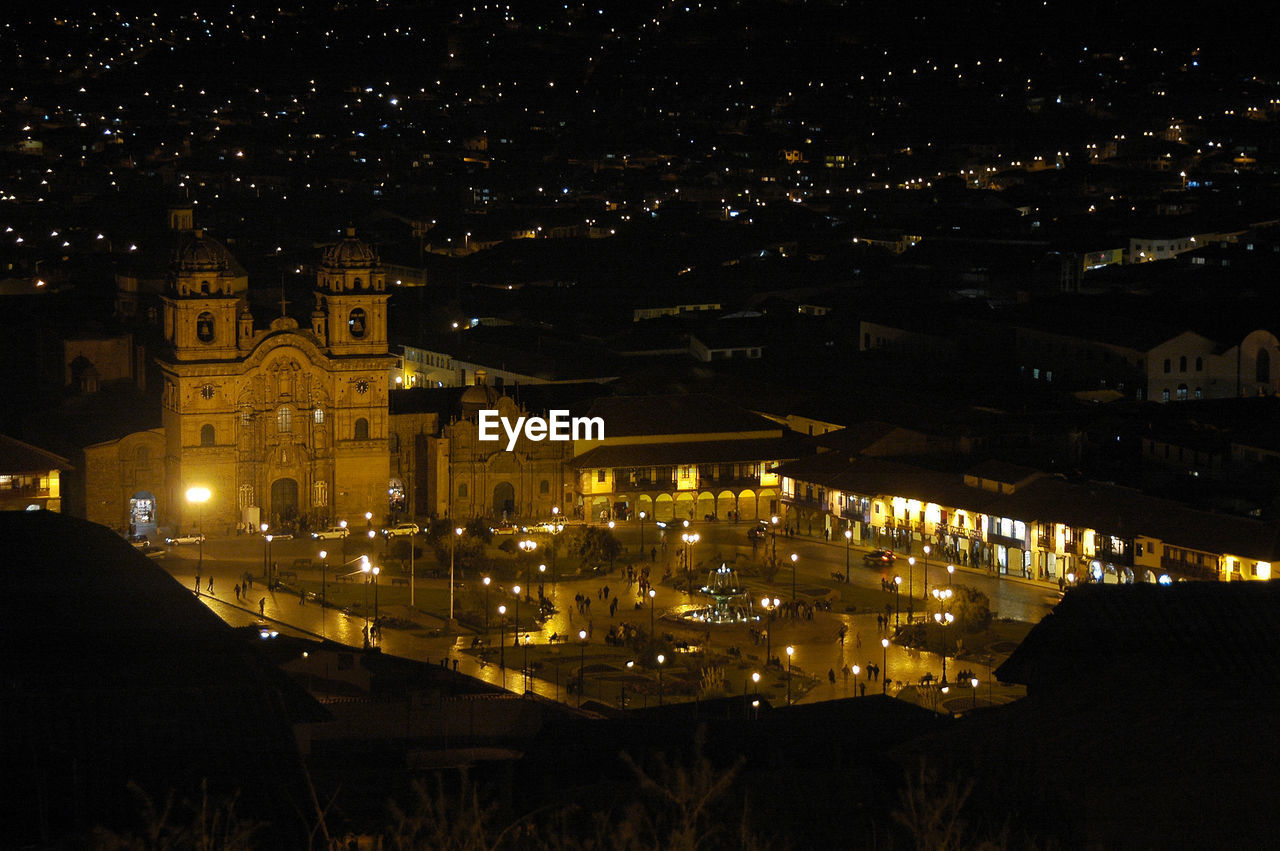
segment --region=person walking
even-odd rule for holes
[[[239,584],[235,584],[234,589],[235,598],[238,602],[240,599],[241,589]]]
[[[214,577],[211,575],[208,580],[207,587],[207,593],[211,595],[214,593],[213,584],[214,586]]]
[[[266,597],[262,597],[259,602],[260,616],[265,616],[265,609]]]

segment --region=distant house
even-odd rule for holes
[[[62,509],[61,483],[63,475],[73,467],[67,459],[18,440],[0,434],[0,510],[27,510],[42,509],[58,512]]]

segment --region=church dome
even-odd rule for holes
[[[332,268],[364,268],[376,265],[378,261],[377,255],[369,245],[355,236],[354,228],[348,228],[345,236],[341,241],[325,248],[322,257],[323,265]]]
[[[230,264],[228,252],[219,242],[204,235],[201,230],[195,230],[192,238],[183,242],[176,250],[176,263],[179,272],[217,272],[227,270]]]

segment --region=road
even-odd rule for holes
[[[522,634],[532,645],[530,658],[541,665],[540,677],[525,679],[518,669],[524,649],[505,648],[506,666],[481,662],[470,650],[475,633],[465,629],[453,636],[444,630],[447,608],[424,613],[422,607],[447,598],[447,579],[416,579],[418,609],[407,607],[406,589],[380,586],[383,615],[417,622],[416,628],[383,630],[380,643],[384,652],[421,660],[457,660],[458,671],[518,692],[528,689],[552,699],[567,699],[563,684],[577,676],[578,665],[618,665],[621,651],[604,645],[603,637],[614,624],[627,621],[644,626],[651,616],[658,632],[699,641],[705,628],[680,621],[679,614],[697,607],[694,599],[667,584],[658,582],[652,608],[635,609],[636,591],[616,571],[613,576],[543,583],[559,610],[539,628],[533,628],[527,601],[521,604]],[[858,611],[816,611],[812,620],[777,619],[759,626],[769,633],[769,653],[785,662],[783,647],[792,644],[797,703],[857,695],[860,681],[870,693],[882,688],[880,681],[866,681],[865,666],[877,663],[897,682],[915,682],[925,674],[941,675],[939,654],[893,645],[882,649],[875,614],[892,596],[881,592],[880,572],[861,566],[866,548],[850,547],[850,584],[834,583],[832,573],[844,573],[846,547],[813,539],[778,537],[778,560],[784,564],[771,585],[750,582],[752,599],[765,595],[789,601],[792,587],[791,553],[798,555],[794,580],[798,599],[811,599],[833,588]],[[206,540],[202,557],[197,545],[174,546],[160,562],[186,587],[193,587],[197,564],[202,563],[202,601],[232,625],[259,623],[258,605],[272,622],[360,648],[366,619],[300,600],[298,593],[268,592],[261,583],[268,545],[258,535]],[[983,589],[1000,616],[1035,622],[1057,602],[1056,588],[957,569],[952,581]],[[691,556],[699,586],[712,566],[752,559],[752,548],[746,538],[747,524],[699,523],[693,526],[701,537]],[[328,587],[336,588],[335,575],[358,572],[354,546],[349,546],[348,566],[340,570],[341,541],[272,540],[268,558],[286,572],[297,558],[318,561],[319,550],[328,551]],[[754,643],[746,627],[714,627],[706,634],[714,648],[737,647],[741,652],[738,677],[764,666],[766,645]],[[949,661],[951,676],[959,666],[972,669],[984,683],[979,702],[1002,702],[1017,694],[991,683],[987,663]],[[900,605],[905,618],[907,587],[916,582],[917,611],[923,602],[924,564],[918,561],[910,579],[904,559],[895,566],[904,577]],[[676,566],[676,548],[668,545],[665,554],[648,529],[644,547],[657,551],[652,575],[660,579],[669,564]],[[503,602],[512,614],[516,603],[510,589],[497,583],[491,587],[493,611]],[[639,552],[639,532],[633,527],[615,530],[629,551]],[[600,595],[605,584],[622,601],[614,617]],[[233,589],[248,571],[255,576],[254,587],[237,600]],[[946,583],[945,565],[929,563],[929,584]],[[578,612],[573,602],[576,594],[593,600],[589,618]],[[551,635],[574,637],[570,644],[547,645]],[[575,642],[578,629],[592,631],[584,647]],[[843,675],[855,663],[865,669],[859,678]],[[313,583],[319,580],[318,568],[299,577]],[[811,675],[816,685],[798,686],[802,675]],[[616,700],[601,682],[599,696]],[[214,578],[214,594],[206,593],[208,578]],[[838,641],[840,626],[847,628],[845,642]],[[589,681],[586,695],[595,696]],[[827,672],[837,673],[834,685]],[[497,635],[483,636],[493,644]]]

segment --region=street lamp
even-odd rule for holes
[[[346,555],[347,551],[347,538],[349,534],[347,530],[347,520],[341,520],[338,525],[342,530],[340,537],[342,544],[342,561],[344,565],[347,563]]]
[[[520,630],[519,615],[519,607],[521,588],[519,585],[514,585],[512,589],[515,599],[515,606],[514,619],[517,641],[519,641]]]
[[[266,552],[266,558],[269,565],[268,570],[268,586],[269,590],[275,588],[275,583],[273,576],[275,572],[270,553],[271,551],[271,543],[274,537],[270,534],[265,534]]]
[[[890,643],[888,638],[881,638],[882,652],[882,669],[881,673],[882,693],[887,693],[887,649]]]
[[[666,657],[661,653],[656,656],[656,659],[659,676],[659,706],[663,705],[664,695],[662,669]]]
[[[793,552],[790,557],[793,566],[792,581],[792,617],[796,616],[795,608],[796,600],[796,578],[798,558],[799,558],[798,554]]]
[[[786,648],[786,654],[788,658],[787,667],[787,704],[791,705],[792,701],[791,696],[791,682],[792,660],[794,653],[794,647],[789,644]]]
[[[656,589],[650,587],[648,594],[650,602],[651,616],[651,632],[650,639],[652,640],[655,634],[654,602],[656,597]]]
[[[456,542],[459,536],[461,536],[464,530],[460,527],[455,527],[453,531],[455,533],[451,537],[450,564],[449,610],[449,622],[451,628],[454,622],[455,553]]]
[[[948,573],[948,586],[952,585],[952,581],[955,570],[955,564],[948,564],[946,569]]]
[[[913,556],[907,559],[909,571],[908,583],[909,587],[908,595],[909,607],[909,623],[913,612],[913,584],[915,560]]]
[[[507,610],[505,605],[500,604],[497,610],[500,616],[500,668],[505,672],[505,615]]]
[[[846,584],[850,582],[850,547],[852,535],[852,529],[845,529],[843,533],[846,541],[846,569],[845,580]]]
[[[269,590],[271,588],[269,562],[269,550],[267,534],[269,527],[268,523],[262,522],[259,527],[264,539],[263,560],[263,574]]]
[[[640,549],[641,557],[643,557],[644,551],[644,533],[646,514],[642,509],[638,514],[640,530]]]
[[[771,557],[774,564],[776,564],[776,536],[777,526],[779,522],[779,517],[776,515],[771,515],[770,527],[772,550],[772,555]]]
[[[973,699],[972,704],[972,708],[976,710],[976,699],[979,682],[978,678],[974,677],[970,679],[970,683],[972,690]]]
[[[931,545],[925,544],[922,549],[924,557],[923,562],[923,583],[922,588],[924,592],[921,598],[927,600],[927,594],[929,593],[928,578],[928,557],[931,552]]]
[[[854,696],[856,697],[858,693],[857,688],[858,684],[857,679],[861,671],[860,666],[853,664],[850,669],[854,679]]]
[[[205,487],[191,487],[186,492],[186,499],[197,506],[197,520],[198,562],[197,575],[202,575],[203,549],[202,515],[204,504],[211,498],[211,491]]]
[[[769,629],[765,629],[766,641],[766,667],[772,663],[771,648],[771,628],[775,615],[776,610],[781,601],[777,598],[771,598],[767,596],[761,599],[762,608],[769,614]]]
[[[579,677],[578,700],[578,707],[581,708],[582,697],[584,689],[585,671],[585,649],[587,642],[587,633],[585,629],[580,629],[578,635],[580,642],[580,662]]]
[[[944,611],[944,607],[952,595],[951,588],[945,589],[934,589],[933,594],[938,601],[939,609],[933,616],[939,626],[945,628],[954,622],[954,615],[950,612]],[[944,630],[940,630],[940,651],[942,658],[942,683],[946,685],[946,646]]]
[[[755,687],[755,693],[758,700],[759,688],[759,683],[761,676],[758,671],[752,673],[751,680]],[[744,679],[744,717],[748,717],[748,711],[746,699],[747,689],[746,683]]]
[[[691,596],[692,588],[692,580],[691,576],[692,560],[692,551],[693,547],[700,539],[699,533],[682,533],[681,540],[686,544],[685,553],[686,581],[686,594]]]
[[[899,626],[899,617],[900,613],[899,598],[901,579],[900,575],[895,575],[893,581],[893,588],[895,596],[895,620],[894,625],[896,630]]]
[[[535,551],[538,545],[537,542],[531,539],[523,539],[516,544],[522,553],[531,553]],[[529,573],[530,566],[527,562],[525,567],[526,577],[526,586],[528,586],[530,578]]]
[[[321,561],[322,579],[322,606],[321,611],[322,625],[322,637],[324,636],[325,628],[324,624],[326,603],[326,586],[327,588],[326,580],[327,566],[326,561],[327,555],[327,551],[321,549],[318,554]]]
[[[374,597],[374,626],[377,627],[378,623],[378,585],[377,578],[380,572],[380,567],[374,566],[371,571],[373,577]]]

